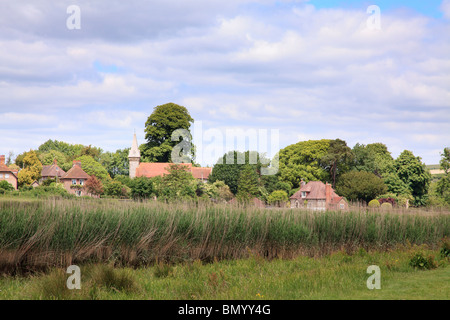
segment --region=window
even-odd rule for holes
[[[0,178],[3,178],[3,173],[0,173]]]
[[[82,179],[79,180],[80,184],[80,185],[84,185],[84,180]]]
[[[7,179],[9,178],[9,174],[5,174],[4,176],[6,180]]]
[[[344,203],[341,203],[340,205],[340,209],[344,209],[345,207]]]
[[[81,196],[81,191],[78,190],[75,192],[77,196]]]
[[[72,179],[72,185],[76,185],[77,184],[76,179]]]
[[[306,196],[306,192],[302,192],[301,194],[302,198],[305,198]]]

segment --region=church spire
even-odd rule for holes
[[[132,180],[136,175],[136,171],[139,166],[140,160],[140,152],[137,141],[136,134],[135,132],[134,135],[132,145],[128,155],[129,163],[129,175]]]

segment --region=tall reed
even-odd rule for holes
[[[437,213],[379,212],[360,210],[345,212],[315,212],[292,209],[275,210],[195,203],[172,203],[92,200],[87,199],[67,200],[50,199],[42,201],[0,201],[0,273],[15,270],[29,270],[88,262],[111,262],[132,266],[150,264],[156,261],[176,262],[200,259],[204,260],[241,258],[254,254],[269,257],[293,257],[299,254],[318,255],[342,248],[355,249],[359,247],[385,249],[404,243],[436,245],[443,237],[450,237],[450,215],[442,212]]]

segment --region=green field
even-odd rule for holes
[[[450,300],[450,260],[442,258],[437,251],[430,251],[423,247],[411,247],[387,252],[368,252],[361,250],[351,256],[342,251],[319,258],[299,257],[288,260],[275,259],[270,262],[258,256],[240,260],[220,261],[204,264],[198,261],[170,266],[163,264],[138,269],[116,268],[104,265],[86,265],[81,267],[81,290],[70,290],[66,288],[66,281],[69,276],[63,269],[56,269],[49,273],[22,277],[7,276],[0,279],[0,299],[117,299],[172,300],[178,299],[195,300],[221,299],[226,300],[243,299],[247,300],[352,299],[441,299]],[[418,270],[408,264],[415,252],[422,252],[425,256],[432,255],[436,264],[434,270]],[[368,290],[366,282],[369,276],[366,269],[370,265],[378,265],[381,270],[381,289]]]

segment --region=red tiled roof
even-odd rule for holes
[[[140,177],[144,176],[149,178],[157,176],[162,176],[170,173],[168,172],[169,166],[173,163],[140,163],[136,171],[136,177]],[[213,168],[193,167],[191,163],[184,163],[179,165],[187,166],[189,170],[195,178],[200,179],[208,179],[209,175]]]
[[[306,199],[304,200],[313,199],[326,199],[326,186],[323,182],[319,181],[310,181],[305,185],[300,188],[295,194],[290,197],[291,199]],[[331,190],[331,203],[337,203],[343,198],[336,194],[332,187]],[[302,198],[301,193],[306,191],[306,197]]]
[[[17,179],[17,171],[11,169],[6,165],[4,159],[5,161],[5,156],[3,155],[1,156],[0,157],[0,172],[5,172],[12,173]]]
[[[62,177],[67,173],[59,167],[56,163],[55,163],[51,165],[47,165],[43,166],[41,173],[41,176],[44,177],[53,177],[57,176],[61,178]]]
[[[74,161],[74,165],[73,166],[61,179],[87,179],[91,177],[83,170],[82,171],[81,164],[82,163]]]

